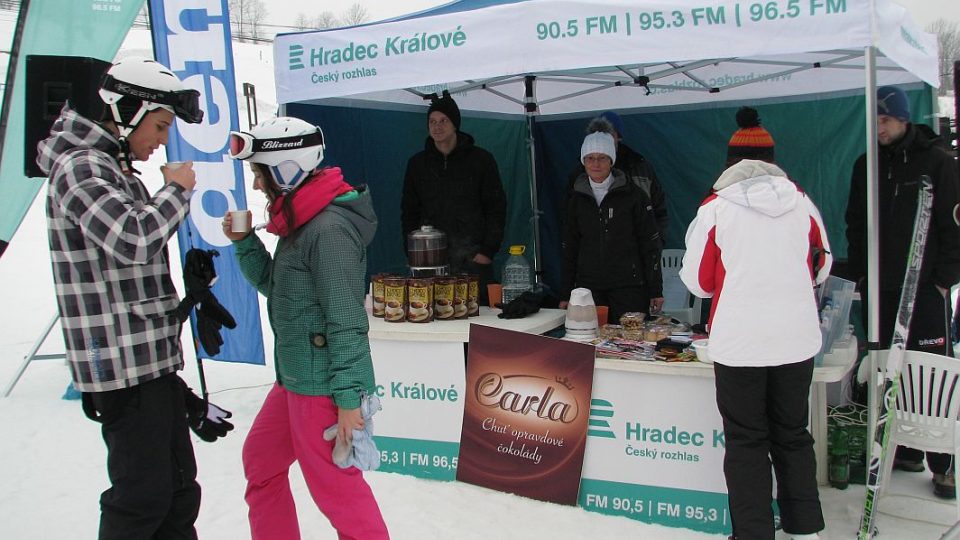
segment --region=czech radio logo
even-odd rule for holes
[[[304,69],[303,58],[304,50],[302,45],[290,45],[289,50],[289,69],[292,70]]]
[[[608,420],[614,416],[613,404],[608,401],[600,399],[591,399],[590,415],[588,427],[588,436],[604,438],[616,438]]]

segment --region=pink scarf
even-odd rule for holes
[[[288,194],[281,195],[271,204],[269,209],[270,217],[266,230],[281,237],[285,237],[320,213],[329,203],[339,196],[353,190],[353,187],[346,183],[339,167],[330,167],[322,170],[304,181],[304,185]],[[286,218],[281,210],[285,204],[291,204],[295,221],[292,227],[286,222]],[[286,197],[291,199],[285,202]]]

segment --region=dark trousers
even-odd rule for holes
[[[590,289],[595,305],[603,305],[608,306],[608,323],[613,324],[619,324],[620,318],[626,312],[641,312],[649,315],[649,306],[650,300],[646,287],[624,287],[620,288],[602,290],[593,288]]]
[[[182,388],[176,375],[167,375],[140,385],[124,389],[91,394],[92,402],[102,421],[102,435],[107,447],[107,469],[111,487],[101,494],[101,516],[99,536],[100,540],[129,539],[197,539],[194,523],[199,513],[200,488],[196,481],[197,468],[188,429]]]
[[[813,439],[807,429],[809,413],[809,393],[814,365],[811,359],[800,363],[769,367],[730,367],[715,363],[716,399],[723,422],[725,441],[724,471],[734,535],[739,540],[774,540],[774,523],[771,502],[772,485],[771,460],[777,479],[777,499],[784,531],[793,534],[816,533],[825,527],[819,500]]]
[[[950,337],[951,307],[949,298],[944,298],[932,283],[922,283],[918,288],[914,309],[909,330],[907,348],[941,355],[954,356]],[[893,330],[899,306],[900,295],[899,291],[881,291],[880,300],[880,345],[887,348],[892,342]],[[932,472],[943,474],[952,468],[952,454],[926,452],[927,462]],[[909,461],[922,461],[924,457],[923,451],[901,446],[896,449],[896,458]]]

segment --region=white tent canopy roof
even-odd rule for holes
[[[603,91],[603,108],[625,109],[790,96],[864,88],[864,50],[875,45],[881,53],[876,65],[880,84],[938,83],[936,38],[918,29],[904,8],[888,0],[820,0],[722,1],[711,5],[695,0],[645,1],[613,0],[599,1],[528,0],[482,8],[329,31],[277,35],[274,47],[278,102],[283,103],[349,96],[356,106],[367,101],[422,105],[424,96],[449,88],[464,109],[518,114],[524,112],[525,76],[537,78],[530,88],[539,114],[559,114],[595,109],[596,92]]]

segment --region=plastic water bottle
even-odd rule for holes
[[[510,255],[504,266],[502,274],[502,301],[504,306],[525,292],[532,289],[532,275],[530,266],[523,254],[525,250],[525,246],[521,245],[514,245],[509,248]]]

